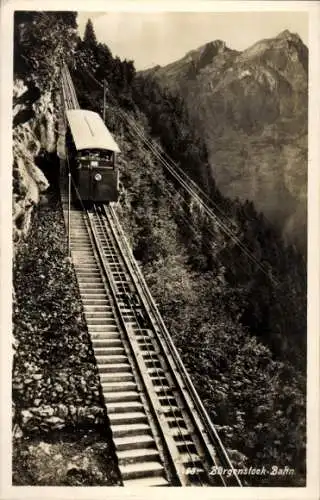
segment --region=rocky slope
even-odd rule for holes
[[[28,233],[33,207],[38,204],[40,196],[49,186],[48,180],[37,165],[37,159],[40,153],[45,151],[52,152],[55,147],[54,130],[53,107],[50,94],[43,94],[40,98],[35,92],[32,96],[30,90],[21,79],[17,79],[14,84],[13,93],[13,208],[13,239],[16,244]]]
[[[53,181],[56,176],[54,170],[57,166],[56,149],[57,136],[56,129],[57,118],[55,114],[56,105],[55,101],[59,84],[61,61],[72,56],[72,49],[75,43],[76,13],[71,12],[65,13],[59,11],[48,13],[32,11],[16,11],[14,17],[14,48],[13,117],[13,234],[15,251],[28,232],[30,225],[30,219],[33,209],[39,203],[41,195]]]
[[[243,52],[239,52],[229,49],[224,42],[217,40],[188,53],[184,58],[164,67],[157,66],[140,74],[154,78],[173,93],[178,93],[183,96],[195,125],[204,135],[209,152],[210,162],[218,186],[225,195],[242,200],[252,200],[258,209],[264,212],[265,216],[279,227],[287,240],[296,244],[302,252],[306,250],[307,176],[307,117],[308,95],[308,50],[297,35],[284,31],[274,38],[261,40]]]

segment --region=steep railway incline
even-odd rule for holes
[[[71,255],[75,268],[88,329],[91,339],[100,376],[100,381],[118,457],[120,471],[125,485],[135,484],[138,479],[138,485],[168,485],[157,447],[152,427],[149,423],[146,410],[147,404],[128,344],[122,333],[122,328],[119,323],[110,291],[98,254],[94,247],[85,212],[72,209],[71,214]],[[66,213],[66,206],[63,202],[64,207]]]
[[[102,391],[110,423],[124,485],[151,486],[181,485],[214,486],[242,486],[227,454],[198,396],[167,331],[129,247],[116,214],[113,204],[93,207],[89,209],[68,209],[68,199],[64,182],[62,178],[61,195],[66,224],[70,231],[71,256],[74,264],[87,323],[99,372]],[[64,105],[67,109],[79,107],[69,72],[64,68],[62,80]],[[210,475],[213,466],[220,466],[229,470],[229,474]]]

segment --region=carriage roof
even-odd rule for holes
[[[120,149],[107,128],[99,114],[92,111],[79,109],[74,109],[70,110],[66,110],[66,114],[74,141],[77,150],[88,149],[99,149],[108,150],[116,152],[120,152]]]

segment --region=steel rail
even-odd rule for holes
[[[160,363],[160,367],[159,368],[157,362],[154,358],[150,349],[149,343],[147,341],[150,337],[145,333],[146,329],[141,328],[138,316],[137,315],[137,306],[133,305],[129,296],[129,304],[131,313],[135,319],[138,328],[138,330],[142,336],[144,348],[150,356],[152,367],[156,372],[161,385],[162,390],[165,395],[166,400],[177,426],[180,437],[183,442],[188,454],[190,458],[190,462],[194,470],[200,485],[204,486],[201,476],[197,469],[196,461],[194,459],[194,455],[191,451],[188,442],[183,433],[180,424],[181,415],[176,412],[181,413],[180,409],[174,406],[171,401],[172,397],[169,393],[171,391],[164,385],[163,378],[165,372]],[[125,285],[122,281],[116,284],[116,288],[121,291],[122,294],[128,295],[127,288],[129,288],[130,290],[130,283],[126,282],[127,287]],[[99,221],[100,227],[104,227],[100,217],[98,211],[94,205],[93,209],[95,214]],[[113,264],[121,268],[121,261],[118,257],[117,261],[113,255],[112,258]],[[109,250],[116,250],[110,239],[106,239]],[[111,225],[110,227],[111,232],[114,238],[114,235]],[[139,299],[142,298],[138,295]],[[113,274],[111,270],[111,275]],[[135,279],[133,279],[134,283]]]
[[[104,257],[103,256],[103,252],[99,238],[95,229],[93,220],[89,211],[86,211],[86,216],[89,223],[88,224],[96,250],[100,260],[100,263],[109,283],[111,294],[123,332],[125,333],[133,354],[144,387],[145,393],[148,399],[152,413],[157,425],[157,427],[161,434],[163,445],[165,446],[167,459],[170,460],[171,473],[172,473],[179,485],[186,485],[183,472],[181,469],[181,464],[177,463],[174,458],[175,453],[173,439],[171,443],[171,440],[168,427],[166,430],[165,420],[161,414],[161,409],[155,405],[154,401],[150,395],[150,389],[152,384],[148,374],[144,372],[140,357],[141,357],[137,352],[139,349],[134,340],[132,335],[127,326],[120,308],[115,285],[113,281],[112,274]]]

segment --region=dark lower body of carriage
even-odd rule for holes
[[[73,171],[73,182],[74,180],[73,196],[75,201],[79,201],[93,203],[108,203],[117,201],[118,197],[118,170],[114,168],[107,168],[99,166],[100,165],[94,167],[86,165],[79,167],[79,164],[74,166]]]

